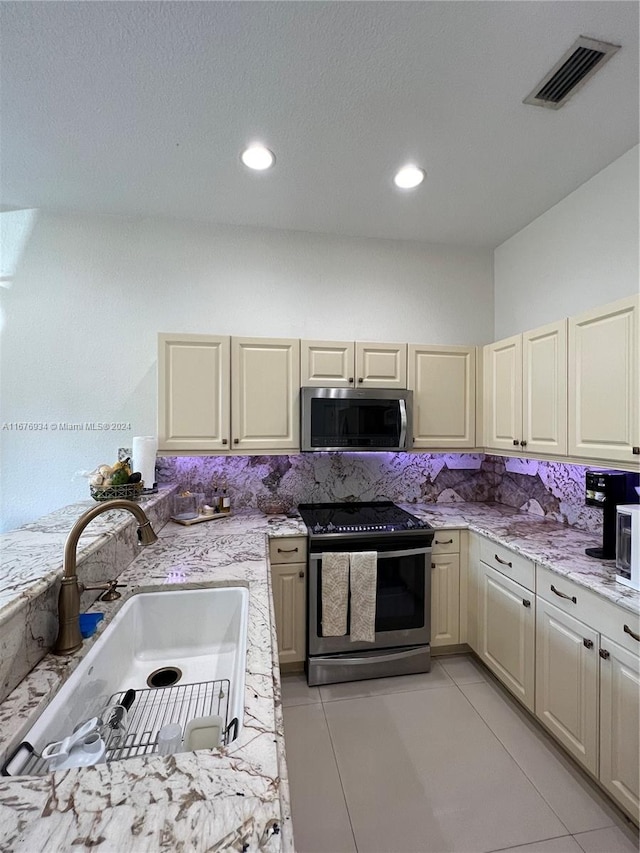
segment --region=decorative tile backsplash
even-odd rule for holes
[[[584,506],[584,481],[586,468],[579,465],[477,454],[333,453],[312,453],[287,456],[207,457],[157,457],[157,479],[160,484],[179,484],[182,488],[205,493],[224,486],[228,489],[233,507],[255,506],[258,494],[290,495],[294,504],[301,502],[368,501],[385,499],[413,503],[469,501],[497,502],[599,534],[603,523],[600,510]]]

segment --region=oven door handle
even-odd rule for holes
[[[405,448],[406,443],[407,423],[407,419],[406,402],[404,399],[400,399],[399,402],[400,411],[401,427],[399,439],[399,448]]]
[[[432,547],[426,548],[408,549],[386,552],[377,552],[377,560],[419,555],[426,555],[431,553]],[[321,552],[320,554],[310,554],[309,557],[310,562],[321,562],[323,555]],[[367,549],[359,549],[363,551]]]

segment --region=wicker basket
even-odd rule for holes
[[[94,500],[99,501],[106,501],[116,499],[125,499],[133,501],[139,501],[144,485],[141,481],[140,483],[127,484],[114,486],[96,486],[90,485],[90,493]]]

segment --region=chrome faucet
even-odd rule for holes
[[[158,540],[144,511],[134,502],[122,499],[114,499],[102,503],[88,510],[80,516],[71,529],[65,544],[62,582],[58,603],[58,615],[59,621],[58,636],[52,651],[58,655],[70,654],[83,646],[79,626],[79,619],[81,586],[78,581],[76,563],[76,552],[79,539],[83,531],[92,520],[104,512],[117,509],[127,510],[133,514],[139,524],[137,532],[140,544],[146,546]]]

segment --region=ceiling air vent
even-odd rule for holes
[[[619,46],[581,36],[526,98],[523,103],[555,109],[559,109],[598,69],[602,67],[613,54],[619,50]]]

